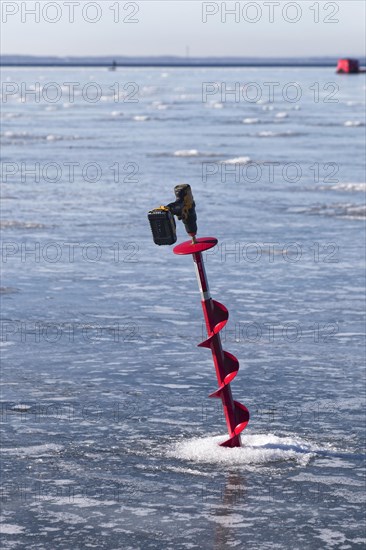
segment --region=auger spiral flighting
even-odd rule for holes
[[[221,445],[228,447],[236,447],[241,446],[240,434],[245,428],[249,421],[249,411],[245,406],[233,399],[230,384],[237,374],[239,367],[239,363],[236,357],[222,348],[220,333],[227,323],[229,314],[225,306],[211,298],[202,255],[203,252],[212,248],[217,244],[217,239],[213,237],[196,238],[197,228],[195,206],[190,186],[185,184],[175,187],[176,201],[165,206],[161,206],[149,212],[148,217],[153,235],[154,242],[159,245],[170,245],[177,241],[174,214],[184,222],[187,233],[193,238],[173,248],[174,253],[180,255],[192,254],[194,261],[198,283],[201,295],[201,300],[207,331],[207,339],[198,345],[211,350],[216,372],[218,387],[209,397],[221,398],[229,436]]]

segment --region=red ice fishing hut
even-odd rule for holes
[[[339,59],[337,67],[336,72],[340,74],[341,73],[359,73],[360,71],[359,65],[359,61],[355,59]]]

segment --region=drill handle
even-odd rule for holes
[[[168,205],[173,214],[177,215],[178,219],[182,220],[185,226],[187,233],[192,236],[196,235],[197,231],[197,219],[195,207],[195,203],[193,198],[192,191],[190,185],[186,184],[180,184],[182,185],[177,185],[174,189],[177,201]]]

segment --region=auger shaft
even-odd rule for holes
[[[217,244],[217,238],[207,237],[185,242],[177,246],[173,250],[175,254],[182,255],[192,254],[194,260],[199,288],[201,295],[201,300],[207,331],[207,339],[198,346],[211,349],[218,383],[219,387],[209,397],[221,398],[229,436],[229,439],[222,443],[221,446],[234,447],[241,446],[240,434],[245,428],[249,421],[249,411],[245,406],[233,399],[230,384],[237,374],[239,367],[239,363],[236,357],[222,348],[220,333],[228,321],[228,312],[225,306],[212,299],[210,293],[202,255],[202,252],[211,248]]]

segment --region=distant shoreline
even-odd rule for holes
[[[178,63],[170,62],[128,62],[126,63],[119,63],[115,65],[115,69],[122,68],[135,68],[139,67],[156,68],[332,68],[336,69],[336,64],[332,63],[275,63],[244,63],[207,62],[193,63],[185,62]],[[25,62],[18,63],[12,62],[2,62],[0,67],[43,67],[66,68],[113,68],[112,64],[104,63],[80,63],[32,62],[33,63]]]
[[[17,54],[3,54],[0,58],[0,67],[26,67],[95,68],[137,68],[141,67],[152,68],[269,68],[332,68],[336,69],[339,57],[331,56],[305,57],[277,57],[206,56],[186,57],[165,55],[157,56],[122,56],[118,55],[98,56],[52,56],[42,55],[38,56]],[[364,67],[366,59],[362,56],[358,56],[360,65]]]

